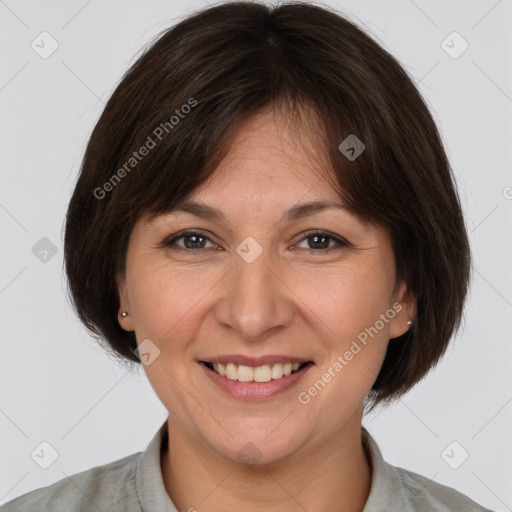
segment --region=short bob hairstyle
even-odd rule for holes
[[[126,252],[132,228],[144,211],[155,216],[173,209],[214,173],[242,121],[266,109],[282,109],[298,128],[305,131],[328,163],[331,179],[344,204],[364,221],[388,228],[395,256],[397,279],[404,280],[417,302],[417,315],[409,332],[390,341],[383,365],[367,398],[374,408],[377,403],[386,404],[398,398],[426,375],[444,353],[452,335],[460,326],[471,270],[470,248],[453,174],[434,120],[413,81],[396,59],[349,20],[330,9],[302,1],[271,6],[253,2],[230,2],[200,10],[157,36],[125,74],[106,105],[90,137],[66,217],[64,256],[71,301],[79,318],[113,359],[130,366],[137,362],[135,333],[123,330],[118,323],[119,299],[117,276],[124,276]],[[340,149],[340,143],[353,134],[364,144],[364,150],[356,159]]]

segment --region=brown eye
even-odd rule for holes
[[[338,247],[348,246],[348,243],[328,233],[318,231],[309,233],[302,239],[301,243],[306,240],[309,246],[304,249],[316,252],[326,252],[331,249]]]
[[[192,231],[188,231],[180,234],[165,242],[164,245],[168,247],[173,246],[183,250],[197,250],[208,248],[204,246],[208,241],[216,247],[211,241],[204,233],[200,232]],[[177,241],[182,240],[183,238],[183,245],[177,244]]]
[[[213,248],[218,248],[205,233],[198,231],[186,231],[170,238],[163,243],[164,247],[192,252],[198,250]],[[347,247],[351,244],[328,233],[319,231],[314,232],[306,233],[306,236],[302,239],[300,243],[307,241],[309,247],[302,247],[300,248],[314,252],[329,252],[333,249]],[[207,247],[206,243],[210,243],[214,247]],[[183,240],[183,242],[177,242]]]

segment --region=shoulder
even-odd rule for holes
[[[384,458],[375,440],[363,426],[362,431],[362,440],[372,464],[372,482],[369,496],[364,512],[381,512],[385,510],[399,510],[403,512],[423,512],[427,511],[446,512],[493,512],[478,504],[462,493],[450,487],[443,485],[415,472],[389,464]]]
[[[461,510],[465,512],[493,512],[488,509],[478,504],[462,493],[450,487],[443,485],[414,472],[398,467],[393,467],[404,491],[405,497],[409,503],[409,510],[414,511],[436,510],[438,512],[451,512]]]
[[[139,452],[107,464],[95,467],[62,479],[52,485],[31,491],[0,506],[0,512],[85,512],[103,510],[122,510],[128,512],[137,512],[141,510],[136,488],[136,468],[140,453]]]

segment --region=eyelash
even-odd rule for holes
[[[163,246],[170,249],[188,252],[192,254],[212,248],[189,249],[184,247],[180,247],[176,245],[176,241],[189,236],[196,236],[204,238],[214,244],[210,239],[207,234],[201,231],[185,231],[163,242]],[[311,253],[329,253],[333,250],[345,247],[350,247],[350,244],[344,240],[340,238],[323,231],[310,231],[305,233],[305,236],[298,242],[300,243],[309,238],[315,236],[325,237],[335,242],[338,246],[332,246],[325,249],[303,249]]]

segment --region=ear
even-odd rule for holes
[[[131,309],[128,294],[128,288],[124,277],[117,275],[116,280],[120,305],[118,313],[118,321],[120,325],[124,330],[129,331],[134,331],[133,319],[131,315]],[[122,312],[126,312],[129,314],[123,318],[122,313]]]
[[[406,333],[411,327],[407,322],[410,321],[414,323],[417,315],[417,303],[416,299],[410,291],[405,283],[401,282],[396,293],[394,295],[394,299],[393,304],[398,303],[400,304],[394,308],[397,313],[390,322],[390,331],[389,333],[390,339],[396,338]]]

